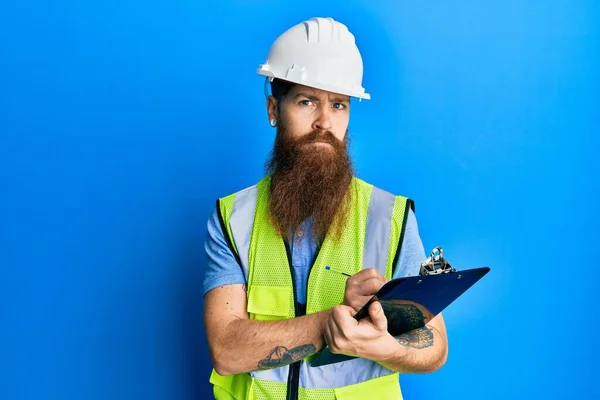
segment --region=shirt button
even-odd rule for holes
[[[302,230],[299,230],[297,231],[297,235],[300,239],[303,235],[303,231]]]

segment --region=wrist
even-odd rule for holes
[[[319,333],[318,338],[318,343],[316,343],[317,350],[322,350],[327,344],[325,339],[325,335],[324,335],[327,322],[331,312],[331,308],[317,313],[318,317],[318,329]]]

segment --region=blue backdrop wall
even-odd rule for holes
[[[463,269],[489,265],[493,271],[445,312],[451,353],[444,369],[431,375],[403,375],[405,399],[600,398],[594,374],[599,354],[596,276],[598,225],[598,163],[594,161],[600,130],[600,4],[595,1],[399,1],[291,2],[259,1],[24,1],[2,4],[0,15],[0,399],[207,399],[210,364],[202,322],[205,224],[216,198],[255,183],[262,175],[262,166],[274,138],[265,113],[262,79],[254,74],[276,36],[292,25],[313,16],[332,16],[347,24],[356,37],[365,63],[364,85],[374,100],[353,103],[351,125],[352,151],[359,176],[385,189],[415,198],[421,235],[427,250],[440,243],[454,266]]]

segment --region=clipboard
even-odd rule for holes
[[[399,335],[424,326],[423,319],[419,321],[411,320],[405,320],[393,322],[389,314],[391,307],[400,304],[418,308],[429,321],[452,303],[490,271],[490,267],[484,267],[459,271],[455,270],[448,265],[449,269],[442,271],[438,269],[435,273],[429,275],[400,278],[392,280],[383,285],[380,289],[359,311],[354,317],[359,320],[368,316],[368,307],[374,301],[380,301],[385,314],[388,319],[388,332],[394,336]],[[326,347],[309,362],[310,367],[316,367],[353,359],[357,357],[340,354],[333,354],[328,347]]]

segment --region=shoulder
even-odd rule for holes
[[[242,189],[229,194],[218,197],[218,201],[233,201],[237,196],[241,196],[249,194],[256,192],[259,186],[267,184],[270,182],[270,176],[267,176],[256,183],[250,186],[245,187]]]
[[[271,177],[267,177],[251,186],[246,187],[228,195],[218,198],[216,202],[216,207],[224,220],[227,220],[231,216],[235,209],[244,204],[249,205],[255,205],[259,190],[259,187],[269,183]]]
[[[409,209],[415,212],[415,207],[414,200],[407,196],[391,192],[385,188],[378,187],[357,177],[353,178],[354,183],[359,190],[371,190],[371,202],[374,206],[393,203],[395,207],[400,207],[405,211]]]
[[[255,184],[251,186],[248,186],[240,190],[227,194],[219,196],[218,199],[220,201],[225,201],[229,199],[234,199],[237,195],[242,195],[256,189],[256,188],[258,184]]]

